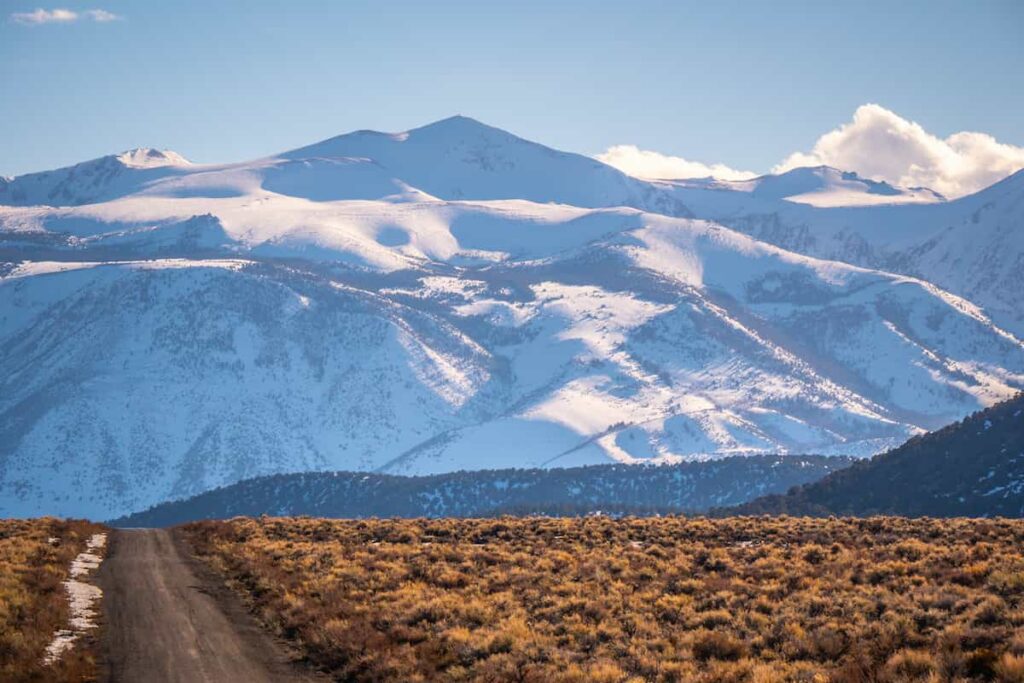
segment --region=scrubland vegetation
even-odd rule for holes
[[[44,518],[31,520],[0,520],[0,681],[12,683],[26,681],[66,682],[96,680],[94,641],[87,636],[50,666],[43,663],[45,650],[58,629],[67,628],[69,613],[68,600],[62,582],[68,578],[70,563],[85,547],[90,535],[104,531],[101,526],[87,522]]]
[[[267,625],[296,644],[312,662],[341,681],[509,681],[532,682],[746,681],[875,682],[930,681],[1024,681],[1024,522],[1000,520],[733,518],[729,519],[532,518],[353,521],[289,518],[194,523],[182,529],[200,556],[232,581]]]

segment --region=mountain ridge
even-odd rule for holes
[[[1024,393],[1014,398],[973,414],[940,430],[912,438],[902,446],[828,475],[822,480],[791,489],[787,494],[766,496],[733,508],[718,510],[715,514],[764,514],[868,516],[881,515],[950,517],[1004,516],[1024,518]]]
[[[183,500],[169,502],[108,522],[115,527],[169,526],[197,520],[261,515],[335,517],[470,517],[520,513],[578,514],[623,512],[668,513],[697,513],[725,500],[748,499],[762,490],[782,491],[792,483],[814,480],[853,461],[843,458],[815,456],[754,456],[729,458],[718,461],[651,466],[595,465],[586,467],[521,470],[491,470],[412,477],[356,472],[315,472],[279,475],[243,481]]]

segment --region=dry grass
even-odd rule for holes
[[[757,518],[701,519],[553,519],[340,521],[297,518],[194,523],[184,529],[200,556],[232,579],[264,622],[297,644],[310,660],[342,681],[613,681],[803,681],[872,682],[996,680],[1021,682],[1024,671],[1024,525],[1023,521]]]
[[[66,628],[69,612],[66,594],[62,582],[67,578],[71,560],[83,550],[90,535],[104,530],[98,525],[82,521],[70,521],[45,518],[33,520],[0,520],[0,681],[13,683],[34,681],[61,682],[96,680],[95,641],[86,636],[56,664],[48,666],[42,664],[45,650],[57,628]]]

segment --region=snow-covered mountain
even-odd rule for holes
[[[715,221],[758,239],[798,253],[917,277],[971,300],[1002,326],[1024,337],[1024,305],[1021,301],[1024,243],[1024,169],[981,192],[952,201],[926,201],[931,191],[898,189],[899,195],[877,195],[900,200],[893,203],[841,199],[847,192],[836,192],[832,184],[825,184],[820,191],[802,191],[815,184],[801,185],[785,178],[794,175],[813,178],[823,169],[798,169],[774,178],[785,181],[776,195],[795,194],[788,196],[758,195],[765,179],[736,183],[683,181],[675,183],[679,198],[695,215]],[[816,205],[806,199],[820,195]]]
[[[639,181],[590,159],[546,148],[459,116],[403,134],[354,133],[255,162],[216,166],[191,165],[174,153],[143,150],[3,182],[0,211],[0,515],[50,513],[111,517],[252,476],[323,469],[425,474],[467,469],[671,461],[757,453],[871,454],[1011,395],[1024,385],[1024,351],[1011,293],[963,296],[982,281],[955,273],[924,279],[910,275],[942,271],[943,249],[966,258],[962,244],[983,233],[969,218],[976,213],[999,242],[1005,264],[1021,258],[1018,186],[992,187],[991,199],[826,209],[790,201],[814,191],[796,180],[740,187]],[[870,254],[828,254],[855,232]],[[999,282],[1019,277],[1007,266]]]
[[[943,196],[927,188],[902,188],[883,182],[863,178],[852,172],[847,172],[826,166],[797,168],[777,175],[768,175],[744,181],[724,181],[711,178],[705,179],[674,181],[680,187],[696,189],[708,189],[749,194],[753,198],[770,201],[779,200],[820,207],[839,207],[933,203],[946,201]]]
[[[361,130],[255,162],[222,166],[193,166],[175,152],[143,149],[105,157],[55,171],[32,174],[0,182],[0,205],[83,205],[136,193],[149,196],[210,198],[247,195],[264,190],[278,194],[317,201],[391,198],[411,192],[413,198],[436,198],[444,200],[515,199],[592,208],[628,206],[671,215],[688,215],[670,187],[637,180],[590,157],[554,150],[461,116],[455,116],[399,135]]]
[[[106,156],[57,170],[28,174],[12,179],[0,178],[0,205],[47,205],[51,206],[80,205],[118,197],[136,191],[149,182],[184,172],[191,165],[186,159],[173,151],[139,148],[119,154]]]

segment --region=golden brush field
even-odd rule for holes
[[[653,681],[1024,681],[1024,521],[900,519],[697,518],[615,519],[592,517],[579,519],[418,520],[354,521],[308,519],[240,519],[187,525],[183,532],[201,557],[229,578],[264,623],[293,643],[315,665],[346,681],[593,681],[597,683]]]
[[[49,518],[31,520],[0,520],[0,682],[39,681],[87,681],[96,678],[96,665],[93,652],[95,641],[87,636],[72,650],[52,665],[43,665],[44,651],[57,630],[67,628],[69,613],[68,599],[62,583],[68,577],[71,560],[85,549],[86,542],[92,534],[103,531],[102,526],[82,521],[66,521]]]

